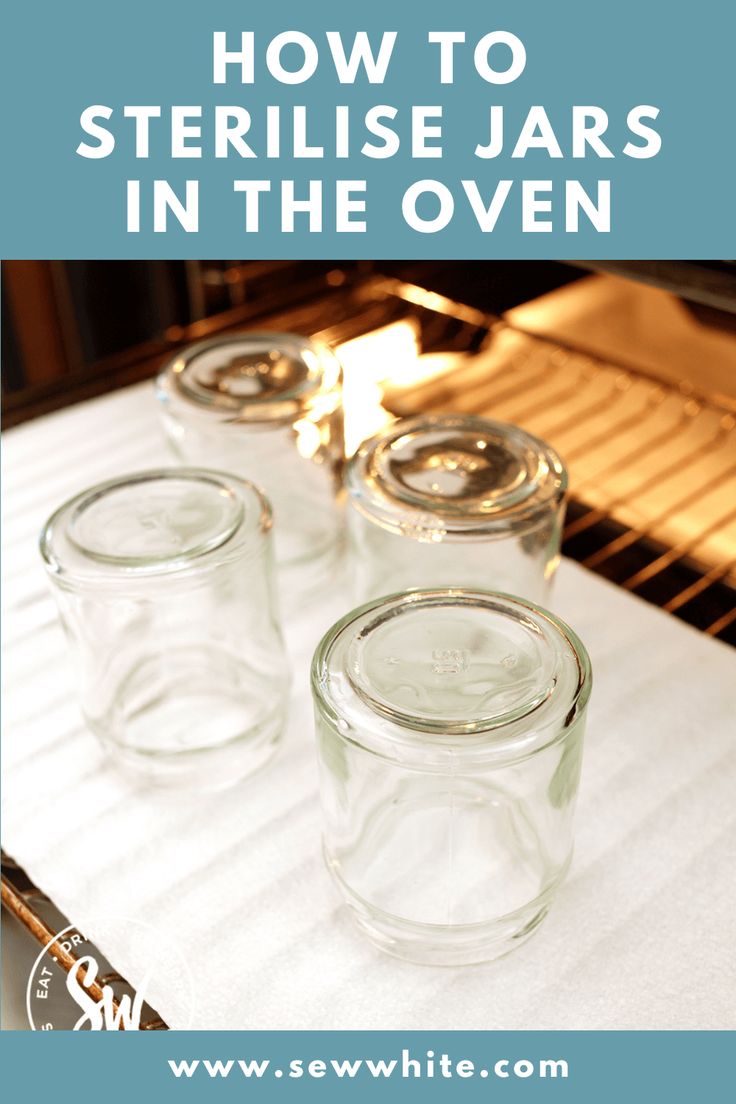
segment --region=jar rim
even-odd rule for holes
[[[227,559],[241,552],[246,525],[264,532],[272,525],[271,506],[262,491],[248,480],[217,470],[182,466],[148,469],[111,478],[75,494],[55,510],[42,528],[38,546],[47,571],[60,581],[83,584],[103,583],[135,578],[170,576],[211,567],[214,557]],[[145,490],[153,493],[148,501],[141,497]],[[203,490],[209,496],[206,504],[202,498]],[[199,501],[191,495],[199,489]]]
[[[368,602],[345,615],[327,631],[314,653],[311,675],[314,700],[346,739],[379,755],[418,766],[460,761],[525,758],[560,738],[584,711],[591,691],[592,675],[588,652],[573,630],[551,612],[523,599],[498,592],[464,588],[441,588],[401,592]],[[401,661],[393,653],[404,638],[400,631],[384,637],[370,657],[363,652],[357,664],[367,663],[368,673],[355,669],[355,644],[386,625],[420,613],[409,632],[418,630],[420,660]],[[431,650],[436,639],[472,643],[470,656],[455,648]],[[456,679],[448,698],[445,685],[441,687],[442,710],[430,701],[445,674]],[[518,653],[507,672],[502,672],[507,647]],[[438,617],[437,610],[465,611],[463,617]],[[380,665],[387,662],[394,667],[386,678]],[[540,656],[545,665],[537,672]],[[517,677],[513,673],[521,656]]]
[[[473,415],[443,414],[419,415],[397,420],[387,429],[364,442],[346,467],[346,485],[353,507],[369,520],[393,532],[425,541],[501,536],[533,527],[543,515],[563,501],[569,484],[566,467],[557,452],[545,442],[517,426]]]

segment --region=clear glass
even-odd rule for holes
[[[340,495],[344,455],[341,364],[328,347],[293,334],[264,333],[234,333],[191,346],[169,363],[158,377],[156,391],[168,439],[182,463],[219,468],[253,481],[266,493],[273,507],[276,559],[287,601],[325,583],[342,552],[344,519]]]
[[[566,625],[534,604],[491,592],[447,589],[418,591],[372,602],[347,615],[326,634],[313,659],[312,680],[320,765],[325,861],[363,932],[383,950],[408,960],[433,964],[467,964],[495,958],[520,944],[542,921],[570,864],[573,840],[573,814],[580,773],[585,716],[591,685],[590,663],[582,643]]]
[[[357,601],[415,587],[463,586],[498,590],[545,603],[558,564],[568,475],[559,456],[545,443],[514,426],[468,415],[416,416],[395,422],[388,430],[363,444],[348,466],[346,476],[350,505],[348,513],[352,573]]]
[[[179,468],[145,472],[100,484],[68,501],[50,519],[42,532],[40,546],[77,669],[81,702],[86,721],[118,763],[160,782],[218,785],[236,781],[265,762],[274,751],[284,723],[289,678],[271,585],[271,517],[268,503],[253,485],[229,475],[206,470]]]

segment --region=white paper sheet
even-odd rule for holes
[[[69,495],[102,478],[166,461],[148,385],[131,388],[33,422],[5,434],[4,619],[3,846],[71,919],[81,924],[88,915],[124,915],[167,931],[189,964],[195,1000],[180,977],[152,975],[148,999],[172,1028],[736,1028],[736,653],[568,562],[561,565],[553,605],[587,643],[594,675],[572,871],[550,915],[533,939],[509,957],[488,966],[446,969],[406,965],[374,950],[352,926],[323,868],[307,665],[319,632],[347,607],[338,589],[287,631],[296,670],[290,725],[279,756],[266,771],[232,790],[212,795],[161,792],[130,782],[107,764],[79,717],[62,638],[35,545],[47,514]],[[148,970],[133,925],[102,949],[134,985]]]

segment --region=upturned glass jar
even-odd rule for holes
[[[385,431],[364,443],[349,464],[346,473],[352,572],[358,601],[413,587],[460,586],[487,588],[516,594],[535,601],[545,601],[558,562],[568,474],[554,449],[517,427],[472,416],[419,416],[397,421]]]
[[[267,495],[273,507],[276,560],[279,571],[285,573],[284,588],[287,600],[312,590],[326,580],[341,553],[344,522],[342,506],[338,499],[344,456],[341,365],[332,351],[326,346],[295,334],[246,332],[214,338],[186,348],[167,365],[157,379],[156,391],[168,439],[181,462],[227,470],[255,482]]]
[[[586,649],[568,626],[532,603],[490,592],[446,589],[417,591],[372,602],[347,615],[326,634],[315,654],[312,671],[327,865],[361,928],[377,946],[399,957],[428,964],[468,964],[495,958],[524,941],[544,918],[570,863],[573,840],[573,814],[580,773],[585,717],[592,675]]]
[[[274,750],[285,719],[288,673],[280,630],[274,610],[271,580],[270,507],[258,489],[236,477],[206,470],[181,468],[149,471],[105,482],[74,497],[52,516],[42,532],[40,547],[76,665],[82,709],[88,724],[117,762],[157,781],[217,785],[231,783],[263,764]]]

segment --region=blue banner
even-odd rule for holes
[[[263,6],[225,0],[213,5],[135,0],[104,6],[85,0],[63,5],[35,0],[6,11],[2,69],[4,91],[2,245],[5,257],[379,257],[616,258],[727,257],[736,254],[734,203],[736,149],[732,140],[734,4],[704,0],[694,9],[657,0],[591,7],[587,0],[500,2],[489,7],[470,0],[397,4],[382,0],[361,7],[327,0],[309,6],[290,0]]]
[[[4,1086],[31,1101],[46,1099],[51,1089],[60,1099],[85,1100],[100,1098],[111,1104],[126,1102],[142,1094],[155,1101],[247,1099],[276,1101],[369,1100],[564,1101],[603,1104],[664,1100],[671,1104],[727,1099],[732,1083],[734,1036],[728,1033],[664,1032],[405,1032],[158,1033],[92,1036],[57,1032],[43,1037],[33,1033],[4,1036],[6,1052],[13,1046],[13,1065],[4,1062]]]

